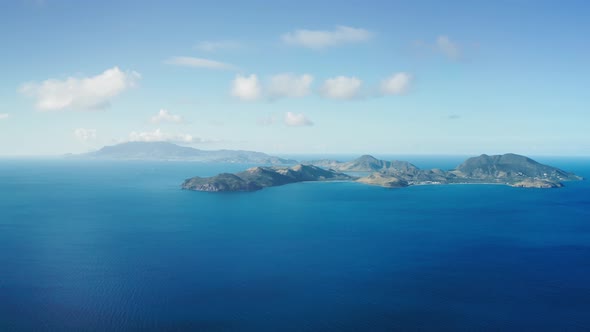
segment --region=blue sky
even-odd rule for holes
[[[308,1],[198,1],[1,1],[0,10],[0,155],[40,155],[84,152],[120,142],[167,140],[204,149],[245,149],[276,153],[472,154],[513,152],[534,155],[590,155],[590,115],[588,96],[590,81],[590,5],[585,1]]]

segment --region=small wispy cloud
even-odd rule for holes
[[[319,91],[321,96],[325,98],[345,100],[353,99],[359,97],[360,92],[362,84],[361,80],[355,77],[337,76],[339,77],[330,78],[326,80],[322,86]]]
[[[305,126],[311,126],[314,124],[307,116],[302,113],[285,112],[284,121],[285,125],[290,126],[298,127]]]
[[[262,88],[258,79],[257,75],[252,74],[248,76],[237,75],[232,82],[231,95],[241,100],[248,101],[252,101],[256,100],[260,98],[262,93]]]
[[[164,61],[165,64],[180,66],[195,68],[199,68],[219,70],[233,70],[237,69],[234,65],[226,63],[208,59],[192,57],[182,56],[175,56],[171,57]]]
[[[128,89],[134,87],[136,83],[141,77],[139,73],[132,71],[124,72],[117,67],[113,67],[96,76],[81,78],[70,77],[64,80],[54,79],[49,79],[39,83],[35,82],[24,83],[19,89],[20,93],[32,98],[36,98],[36,108],[42,111],[49,111],[69,109],[76,110],[90,110],[103,109],[109,107],[111,99]]]
[[[444,35],[439,35],[434,42],[426,42],[418,40],[414,42],[414,46],[416,49],[425,51],[433,53],[438,53],[451,60],[456,61],[462,60],[464,56],[463,48],[458,43],[454,41],[448,36]]]
[[[0,120],[8,119],[10,115],[7,113],[0,113]]]
[[[155,124],[164,123],[173,123],[177,124],[184,123],[184,119],[183,117],[179,115],[175,115],[169,112],[168,110],[164,109],[160,109],[158,113],[150,118],[150,122]]]
[[[447,57],[450,59],[456,60],[460,59],[461,55],[461,50],[458,44],[450,40],[451,39],[447,36],[442,35],[437,38],[436,43],[437,49]]]
[[[461,118],[461,116],[457,114],[452,114],[447,117],[450,120],[456,120]]]
[[[412,77],[409,73],[401,72],[400,73],[396,73],[382,81],[380,88],[382,94],[387,95],[401,95],[407,93],[409,88]]]
[[[242,44],[236,41],[226,40],[221,41],[202,41],[196,44],[195,49],[205,52],[213,52],[225,50],[233,50],[241,48]]]
[[[74,130],[74,134],[78,140],[85,142],[96,140],[97,136],[97,130],[95,129],[78,128]]]
[[[301,29],[281,35],[281,40],[288,45],[299,46],[314,49],[320,49],[351,43],[356,43],[368,41],[372,37],[372,33],[366,29],[349,27],[347,26],[338,26],[333,30],[311,30]]]

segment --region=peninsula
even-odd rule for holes
[[[224,173],[208,178],[195,177],[185,180],[181,187],[184,189],[203,191],[255,191],[267,187],[277,186],[292,183],[308,181],[331,181],[340,180],[351,181],[356,179],[355,177],[332,170],[326,170],[317,166],[300,164],[292,167],[254,167],[242,172],[234,174]]]
[[[399,188],[414,185],[459,184],[502,184],[514,187],[531,188],[556,188],[564,186],[562,182],[582,180],[579,176],[547,165],[541,164],[527,157],[515,154],[493,155],[484,155],[470,158],[452,170],[430,169],[424,170],[406,161],[385,161],[366,155],[348,162],[329,160],[312,161],[290,167],[255,167],[236,174],[225,173],[206,178],[196,177],[186,180],[182,185],[182,189],[201,191],[255,191],[263,188],[305,181],[332,181],[336,180],[351,181],[391,188]],[[349,174],[345,172],[362,172],[368,174],[360,177]]]

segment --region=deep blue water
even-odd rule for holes
[[[590,181],[567,183],[565,188],[550,190],[520,189],[494,185],[419,186],[394,190],[351,183],[303,183],[266,189],[255,193],[201,193],[178,190],[184,178],[244,169],[244,165],[208,165],[184,163],[96,162],[91,161],[29,160],[0,160],[0,331],[186,331],[589,331],[590,323]],[[590,178],[590,159],[551,159],[545,161]],[[440,167],[456,164],[458,160],[439,159]],[[424,160],[420,166],[437,166],[435,159]]]

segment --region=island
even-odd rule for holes
[[[161,161],[179,161],[194,162],[217,163],[229,163],[275,165],[287,165],[296,164],[298,161],[268,155],[261,152],[241,150],[202,150],[187,146],[183,146],[168,142],[126,142],[110,146],[106,146],[96,151],[77,155],[70,154],[65,157],[74,159],[109,160],[138,160]]]
[[[351,181],[356,179],[356,177],[332,170],[328,170],[312,165],[300,165],[289,167],[254,167],[242,172],[234,174],[224,173],[208,178],[195,177],[185,180],[182,186],[183,189],[214,192],[225,191],[255,191],[263,188],[299,182],[310,181],[334,181],[338,180]]]
[[[184,181],[181,188],[189,190],[216,192],[233,191],[254,191],[269,187],[307,181],[351,181],[390,188],[400,188],[415,185],[468,184],[500,184],[523,188],[558,188],[563,186],[563,182],[581,180],[581,177],[554,167],[542,164],[522,155],[509,153],[502,155],[483,155],[467,159],[453,170],[429,169],[424,170],[406,161],[385,161],[366,155],[351,161],[322,160],[312,161],[290,167],[256,167],[234,174],[224,173],[211,177],[194,177]],[[359,173],[367,173],[363,176],[358,176]],[[357,174],[346,174],[353,171]]]

